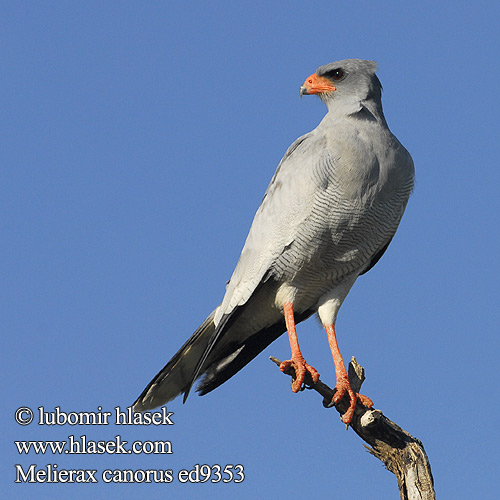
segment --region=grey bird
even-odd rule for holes
[[[353,393],[336,339],[335,322],[340,307],[357,278],[372,268],[388,247],[398,227],[414,184],[414,168],[411,156],[389,129],[382,110],[380,81],[376,75],[376,62],[349,58],[322,66],[301,85],[300,95],[318,95],[329,110],[317,128],[297,139],[285,153],[257,211],[240,257],[221,303],[149,384],[134,404],[134,411],[145,411],[166,403],[183,393],[185,401],[195,380],[203,376],[197,390],[203,395],[216,388],[235,374],[278,337],[288,330],[292,354],[291,359],[282,363],[280,369],[289,373],[292,367],[297,374],[291,390],[299,392],[307,371],[316,383],[320,375],[313,367],[307,364],[299,348],[295,325],[316,313],[326,330],[335,365],[337,389],[332,403],[338,403],[346,394],[350,401],[349,409],[343,416],[343,421],[350,424],[357,400],[370,407],[372,403],[368,397]]]

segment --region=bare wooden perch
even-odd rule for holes
[[[421,441],[412,436],[389,419],[379,410],[367,408],[358,402],[350,427],[369,445],[368,451],[383,462],[388,470],[396,474],[401,500],[436,500],[430,464]],[[348,398],[344,397],[337,406],[331,403],[335,391],[319,380],[315,385],[306,371],[306,385],[323,396],[323,405],[327,408],[335,407],[342,416],[348,408]],[[364,379],[364,370],[353,357],[349,364],[348,375],[351,386],[355,392],[359,392]],[[280,367],[281,361],[274,357],[269,358]],[[295,372],[292,368],[287,374],[295,379]]]

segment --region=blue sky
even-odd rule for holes
[[[498,438],[492,435],[491,415],[497,415],[498,291],[498,183],[498,7],[492,2],[429,2],[414,2],[93,2],[3,2],[1,21],[2,180],[0,184],[2,361],[2,482],[5,498],[183,498],[252,499],[289,495],[336,498],[398,498],[395,478],[365,451],[359,438],[340,423],[337,412],[323,409],[320,398],[307,391],[296,396],[268,356],[289,357],[289,342],[284,335],[234,378],[210,395],[168,403],[174,426],[18,426],[13,417],[18,407],[79,412],[126,408],[221,299],[257,207],[283,153],[291,142],[316,126],[326,111],[318,98],[299,99],[299,84],[321,64],[350,57],[378,60],[385,114],[392,130],[412,154],[416,165],[416,187],[397,235],[385,256],[371,272],[359,279],[340,311],[336,330],[345,360],[355,355],[368,374],[363,390],[388,417],[424,442],[432,467],[439,499],[495,498],[499,491],[494,483]],[[246,479],[240,484],[72,484],[14,484],[16,463],[26,468],[31,464],[73,469],[126,469],[189,470],[196,464],[243,464]],[[93,440],[171,440],[172,455],[19,455],[13,443],[22,440],[66,440],[71,434]],[[325,332],[312,319],[298,327],[299,340],[307,360],[333,385],[334,372]]]

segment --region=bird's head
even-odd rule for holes
[[[317,95],[330,108],[338,105],[343,106],[355,105],[372,99],[380,103],[382,86],[375,73],[377,65],[374,61],[355,59],[348,59],[321,66],[313,74],[308,77],[300,88],[300,95]]]

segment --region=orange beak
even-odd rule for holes
[[[300,96],[305,95],[311,95],[329,92],[335,91],[336,87],[332,85],[332,82],[328,78],[319,76],[315,73],[308,77],[304,83],[300,88]]]

